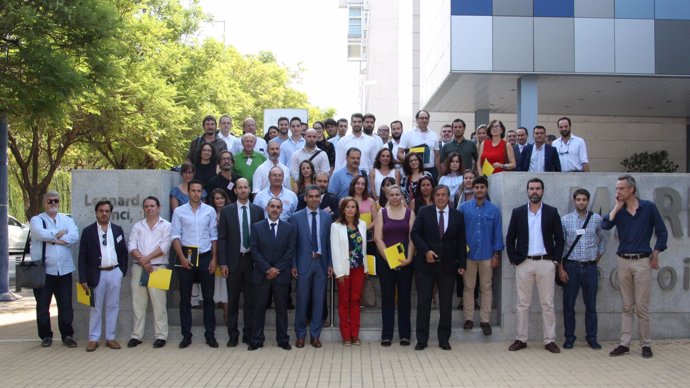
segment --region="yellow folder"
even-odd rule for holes
[[[372,276],[376,276],[377,275],[376,268],[376,263],[375,256],[371,255],[367,255],[366,257],[367,263],[367,274]]]
[[[93,307],[95,304],[93,298],[93,289],[91,288],[87,291],[83,289],[82,284],[76,283],[76,287],[77,299],[78,303],[88,306]]]
[[[222,277],[222,274],[220,266],[217,266],[214,272],[214,275],[217,277]]]
[[[386,248],[385,248],[384,252],[388,263],[390,268],[394,269],[400,266],[402,261],[406,259],[404,247],[402,243],[399,243]]]
[[[170,286],[172,274],[172,270],[165,268],[160,268],[150,273],[149,277],[148,288],[155,288],[165,290],[169,290]]]
[[[494,170],[493,166],[489,163],[487,159],[485,159],[483,164],[482,167],[482,175],[486,176],[487,177],[491,176],[493,174]]]
[[[372,222],[372,214],[370,213],[361,213],[360,215],[360,219],[365,222],[366,226],[369,227],[369,226]]]

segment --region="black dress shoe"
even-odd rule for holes
[[[249,351],[253,351],[259,349],[261,347],[260,344],[256,343],[253,343],[249,345],[247,349]]]
[[[409,346],[411,343],[409,339],[401,339],[400,341],[400,345],[403,346]]]
[[[416,350],[420,351],[425,349],[428,346],[424,343],[418,342],[415,347],[415,351]]]
[[[211,336],[206,338],[206,344],[210,346],[212,348],[218,348],[219,346],[219,345],[215,337]]]
[[[236,347],[238,345],[238,341],[237,338],[230,338],[227,343],[227,347]]]
[[[625,354],[629,353],[630,348],[620,345],[617,347],[609,353],[609,356],[614,357],[620,356]]]
[[[381,346],[386,347],[390,347],[392,343],[392,341],[388,339],[384,340],[381,341]]]
[[[440,345],[440,347],[442,350],[450,351],[452,348],[450,344],[444,344]]]
[[[166,340],[160,339],[156,339],[153,344],[153,348],[161,348],[165,346],[166,344]]]
[[[127,346],[129,348],[133,348],[141,344],[143,342],[139,340],[134,338],[132,338],[128,341]]]
[[[519,340],[515,340],[514,343],[509,346],[509,351],[517,351],[526,348],[527,346],[526,342],[523,342]]]
[[[473,329],[473,321],[471,320],[467,320],[464,322],[463,329],[465,330],[469,330]]]
[[[292,349],[291,345],[288,343],[282,343],[277,345],[284,350],[288,350],[288,351]]]
[[[643,347],[642,348],[642,357],[645,358],[652,358],[653,356],[652,349],[651,351],[651,346],[645,346]]]
[[[248,336],[244,335],[242,337],[242,342],[248,345],[252,344],[251,343]]]
[[[78,345],[76,341],[74,340],[72,336],[66,336],[63,341],[63,344],[69,348],[76,348]]]
[[[192,337],[190,336],[183,336],[183,338],[179,345],[179,348],[182,349],[187,348],[192,342]]]
[[[52,338],[50,337],[46,337],[42,339],[41,343],[41,347],[50,347],[52,344]]]

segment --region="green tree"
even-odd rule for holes
[[[113,57],[121,24],[113,2],[101,0],[83,0],[67,3],[63,1],[35,0],[3,2],[0,8],[0,37],[6,58],[0,65],[0,106],[7,111],[10,124],[8,139],[10,151],[16,165],[12,170],[21,186],[27,216],[37,213],[41,205],[41,196],[48,188],[68,149],[83,136],[85,129],[78,112],[95,112],[94,97],[102,95],[106,86],[118,74]]]

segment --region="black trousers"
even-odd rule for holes
[[[238,340],[239,334],[238,323],[240,294],[244,292],[243,315],[243,337],[251,340],[253,319],[252,318],[254,305],[252,297],[253,293],[253,286],[251,283],[251,275],[254,267],[251,255],[240,255],[238,267],[235,271],[230,273],[227,279],[228,301],[228,316],[227,327],[229,339],[232,341]]]
[[[177,272],[179,280],[180,300],[180,317],[181,331],[183,336],[192,336],[191,328],[192,324],[191,309],[191,296],[192,286],[194,282],[200,283],[202,292],[203,302],[203,321],[205,329],[205,338],[215,336],[215,304],[213,300],[215,284],[215,274],[209,273],[208,268],[211,258],[211,251],[200,254],[199,265],[188,270],[177,266]]]
[[[288,326],[288,314],[287,310],[289,283],[284,284],[280,284],[273,280],[268,280],[264,278],[260,284],[252,284],[254,304],[252,317],[253,317],[251,342],[257,344],[262,344],[265,340],[264,332],[266,308],[272,295],[273,300],[275,304],[276,322],[276,338],[278,344],[285,344],[289,343]]]
[[[455,273],[449,274],[443,273],[440,267],[436,267],[432,272],[415,271],[415,279],[417,290],[417,308],[416,331],[417,341],[423,344],[427,344],[429,337],[429,333],[431,306],[432,296],[434,285],[437,284],[439,300],[438,304],[440,316],[438,327],[438,335],[439,345],[449,344],[452,322],[452,306],[453,290],[455,283]]]
[[[389,264],[377,255],[377,273],[379,278],[381,289],[382,332],[381,337],[382,340],[392,340],[394,332],[396,304],[395,299],[397,289],[398,300],[397,302],[398,310],[398,332],[400,339],[411,339],[411,300],[412,280],[414,271],[411,265],[395,270],[390,269]]]
[[[51,327],[50,306],[54,294],[57,303],[58,313],[58,325],[63,342],[66,336],[74,336],[74,331],[72,326],[73,318],[72,295],[73,280],[72,273],[61,275],[52,275],[46,274],[45,284],[43,288],[33,289],[33,293],[36,301],[36,319],[39,338],[53,338],[53,333]]]

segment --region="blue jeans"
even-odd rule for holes
[[[575,313],[574,309],[579,290],[582,288],[583,300],[586,309],[585,316],[586,339],[588,343],[597,339],[597,324],[596,299],[598,284],[598,269],[597,265],[581,265],[567,261],[565,264],[565,269],[568,276],[568,281],[563,289],[563,298],[564,334],[566,342],[574,342],[576,338],[575,333]]]

